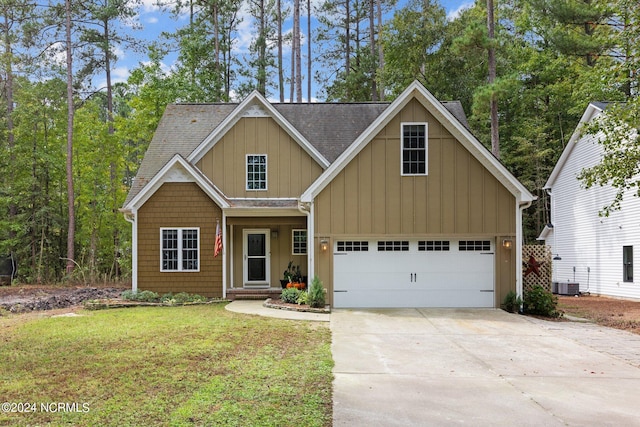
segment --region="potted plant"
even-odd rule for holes
[[[283,275],[284,278],[279,281],[281,281],[281,285],[283,289],[286,288],[289,283],[292,283],[294,274],[295,268],[293,265],[293,261],[289,261],[287,268],[284,270]]]
[[[303,289],[307,286],[304,282],[302,273],[299,265],[294,265],[292,260],[288,264],[287,269],[284,270],[283,275],[284,279],[281,279],[281,285],[283,289],[289,287],[294,287],[298,289]]]

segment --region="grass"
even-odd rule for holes
[[[332,365],[329,328],[310,323],[254,317],[230,313],[221,304],[183,307],[141,308],[79,312],[80,317],[21,318],[17,316],[0,317],[0,394],[2,402],[36,402],[36,411],[29,413],[0,413],[0,425],[155,426],[330,426],[332,410],[331,401]],[[48,412],[41,410],[41,404],[58,403],[78,404],[79,411]]]

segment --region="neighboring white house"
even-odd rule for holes
[[[603,113],[606,103],[591,103],[587,108],[570,140],[553,170],[544,188],[550,194],[551,206],[551,223],[545,227],[538,239],[543,240],[551,247],[553,258],[553,281],[579,283],[580,292],[627,298],[640,298],[640,274],[634,278],[633,267],[640,252],[640,199],[630,194],[625,197],[620,210],[612,212],[609,217],[598,216],[602,208],[613,201],[616,191],[610,186],[586,188],[576,176],[585,168],[591,167],[601,162],[602,148],[595,135],[581,135],[581,127]]]

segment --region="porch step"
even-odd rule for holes
[[[253,289],[233,288],[235,289],[227,289],[227,299],[232,301],[235,300],[265,300],[268,298],[279,298],[282,290],[281,288]]]
[[[236,294],[234,299],[237,300],[261,300],[269,298],[270,297],[264,294]]]

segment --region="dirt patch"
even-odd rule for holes
[[[558,308],[563,311],[565,315],[578,317],[590,320],[601,325],[629,331],[640,335],[640,301],[625,300],[600,296],[578,296],[580,297],[558,296]]]
[[[18,286],[0,287],[0,309],[15,313],[21,313],[35,311],[60,309],[79,305],[88,300],[107,298],[118,298],[123,291],[130,288],[126,286],[46,286],[22,285]]]

